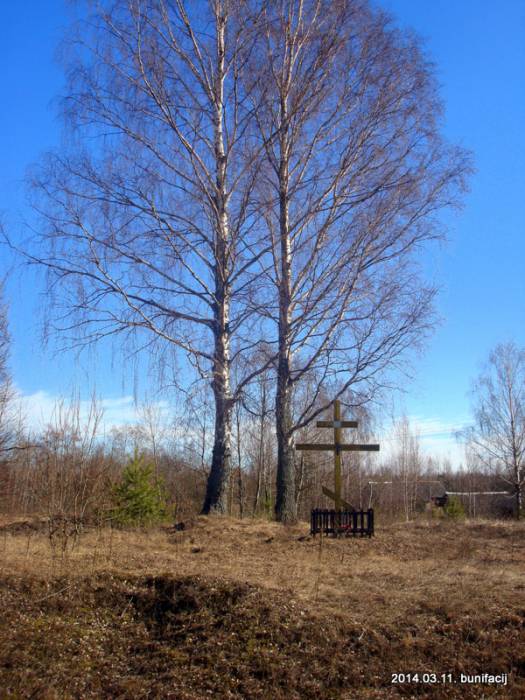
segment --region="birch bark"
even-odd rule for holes
[[[214,345],[212,386],[215,400],[215,434],[211,466],[202,513],[214,512],[227,513],[227,489],[231,468],[232,403],[230,380],[230,321],[231,289],[230,278],[232,270],[230,250],[232,245],[228,216],[228,200],[224,135],[225,31],[226,20],[224,3],[218,0],[215,4],[216,22],[216,66],[214,86],[215,115],[214,120],[214,132],[216,168],[216,183],[215,204],[217,220],[216,250],[214,275],[215,289],[215,301],[213,307],[214,321],[213,325]]]
[[[291,356],[292,282],[292,263],[289,212],[289,138],[288,92],[290,85],[291,74],[290,66],[285,66],[280,103],[279,134],[279,169],[278,173],[279,193],[279,221],[280,263],[278,288],[279,300],[278,352],[276,399],[276,432],[278,452],[277,473],[277,491],[275,508],[277,519],[284,523],[294,523],[297,518],[297,505],[295,491],[295,454],[293,443]]]

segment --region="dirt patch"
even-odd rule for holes
[[[173,698],[179,700],[214,698],[353,698],[427,697],[446,698],[525,698],[525,637],[524,618],[525,524],[476,522],[457,523],[425,522],[379,528],[373,540],[309,538],[306,523],[288,529],[271,522],[200,517],[186,530],[120,531],[96,528],[84,532],[66,549],[53,547],[47,534],[36,532],[29,538],[21,532],[0,539],[0,686],[10,697],[65,698]],[[480,684],[391,684],[392,672],[428,674],[509,674],[509,686],[502,688]]]
[[[379,697],[484,697],[519,698],[525,691],[525,610],[517,608],[483,622],[468,615],[455,616],[431,602],[403,624],[362,626],[342,616],[325,615],[285,593],[279,594],[248,584],[200,576],[172,576],[128,577],[100,575],[82,579],[27,580],[4,576],[0,584],[0,685],[7,697],[72,698],[175,698],[183,700],[208,698],[266,698],[287,699]],[[392,670],[408,672],[450,672],[458,679],[460,673],[511,672],[511,687],[504,688],[444,685],[438,687],[410,685],[391,686]]]

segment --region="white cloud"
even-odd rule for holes
[[[38,432],[48,425],[56,422],[70,410],[78,410],[79,417],[82,423],[87,423],[94,406],[92,399],[66,399],[41,390],[32,394],[24,395],[19,393],[18,400],[22,414],[29,429]],[[127,395],[120,397],[97,399],[95,403],[97,410],[102,412],[101,429],[107,431],[114,427],[138,423],[143,417],[142,408],[135,403],[133,396]],[[164,400],[150,404],[153,411],[158,417],[158,421],[162,424],[168,421],[171,413],[169,404]]]
[[[447,459],[451,461],[453,468],[457,468],[460,464],[465,462],[464,447],[456,438],[456,433],[462,429],[467,423],[466,419],[459,418],[455,421],[444,421],[438,417],[425,417],[411,414],[408,418],[411,431],[419,436],[420,447],[423,455],[435,457],[441,460]],[[386,429],[381,437],[383,443],[381,451],[383,457],[388,457],[396,451],[398,440],[396,436],[394,426],[390,425]]]
[[[412,415],[408,417],[411,430],[419,435],[422,454],[440,459],[449,459],[455,469],[465,461],[463,445],[456,440],[455,434],[465,426],[467,420],[445,421],[437,417],[427,417]],[[57,419],[60,404],[65,409],[76,401],[69,401],[44,391],[39,391],[28,395],[19,395],[20,406],[28,427],[37,432]],[[115,427],[137,423],[143,419],[143,408],[137,406],[132,395],[100,399],[96,403],[102,411],[101,430],[107,432]],[[381,446],[380,459],[388,459],[396,450],[398,442],[393,425],[389,425],[375,436]],[[153,413],[160,426],[167,426],[173,417],[173,409],[167,401],[158,401],[150,404]],[[92,405],[91,399],[79,401],[79,414],[82,422],[87,422]]]

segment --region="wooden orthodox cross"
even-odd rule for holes
[[[341,420],[340,413],[340,401],[335,399],[334,404],[333,421],[317,421],[316,427],[333,428],[334,432],[334,443],[299,443],[294,447],[298,450],[329,451],[334,451],[334,493],[323,487],[323,492],[335,501],[335,508],[338,512],[343,504],[346,508],[351,509],[347,503],[342,500],[341,493],[341,452],[346,451],[379,451],[380,447],[378,444],[368,444],[342,443],[342,428],[358,428],[358,421],[353,421]]]

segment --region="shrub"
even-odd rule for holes
[[[167,516],[166,496],[162,482],[154,477],[152,466],[144,462],[143,457],[136,452],[123,471],[120,482],[114,490],[114,499],[115,506],[112,511],[112,521],[119,526],[131,525],[136,526],[152,525],[163,520]]]
[[[461,519],[465,517],[465,512],[464,507],[461,501],[455,496],[450,496],[448,501],[444,508],[444,512],[447,518],[456,519]]]

